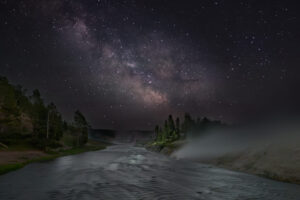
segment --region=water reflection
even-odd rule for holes
[[[250,175],[230,171],[187,161],[170,159],[170,158],[162,155],[146,151],[145,149],[126,145],[116,145],[102,151],[90,152],[77,155],[62,157],[50,162],[31,164],[20,170],[0,176],[0,199],[79,199],[102,199],[106,200],[113,199],[175,199],[204,199],[208,200],[213,199],[234,199],[295,200],[299,200],[300,194],[300,186],[291,184],[277,182]]]

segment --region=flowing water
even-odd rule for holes
[[[92,199],[109,200],[125,200],[129,199],[146,200],[154,200],[158,199],[177,200],[175,199],[186,200],[200,199],[209,200],[253,200],[257,199],[268,200],[300,200],[300,185],[289,184],[270,180],[251,175],[222,169],[189,161],[179,160],[175,160],[166,156],[148,151],[143,148],[126,145],[109,146],[106,150],[85,153],[69,156],[59,158],[53,161],[42,163],[36,163],[30,164],[19,170],[0,176],[0,200],[10,200],[14,199],[23,200],[53,200],[57,199],[76,200]]]

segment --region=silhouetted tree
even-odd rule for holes
[[[178,116],[176,119],[176,122],[175,129],[178,139],[180,136],[180,120]]]
[[[184,137],[186,137],[186,135],[188,132],[193,130],[195,123],[189,113],[185,113],[184,118],[184,120],[182,126],[182,132],[184,133]]]
[[[33,105],[31,106],[33,107],[32,112],[34,131],[35,136],[39,138],[46,138],[47,126],[47,117],[48,111],[44,104],[43,100],[40,95],[40,93],[37,89],[35,90],[34,90],[32,95],[30,98],[32,102]]]
[[[74,115],[74,125],[77,130],[77,146],[80,146],[86,143],[88,139],[88,126],[89,126],[84,116],[81,112],[77,110]]]
[[[197,136],[203,133],[208,128],[216,127],[221,125],[221,121],[212,121],[205,117],[202,119],[198,117],[195,122],[192,118],[189,113],[185,113],[184,118],[184,120],[182,124],[180,124],[180,120],[177,116],[175,123],[174,122],[172,115],[169,115],[167,120],[164,121],[164,124],[163,128],[162,128],[158,126],[155,127],[155,141],[163,143],[172,142],[172,141],[180,139],[182,134],[183,134],[182,138],[184,139],[186,137],[187,133],[191,136]]]
[[[53,139],[58,140],[62,137],[64,128],[63,125],[63,123],[61,115],[57,110],[57,109],[54,103],[50,103],[48,106],[47,132],[47,139]]]
[[[159,135],[159,126],[157,125],[155,127],[154,134],[154,138],[157,142]]]
[[[174,121],[172,115],[169,115],[168,120],[168,127],[170,132],[174,131],[175,130],[175,126]]]

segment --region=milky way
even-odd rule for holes
[[[296,52],[298,39],[296,37],[299,15],[294,2],[264,1],[260,3],[249,1],[155,1],[55,0],[49,1],[45,0],[11,1],[1,0],[1,36],[3,43],[0,48],[1,56],[1,75],[5,75],[14,83],[20,84],[31,89],[36,88],[40,89],[47,102],[54,101],[66,117],[70,118],[76,107],[85,113],[94,127],[111,128],[151,128],[165,118],[169,113],[182,116],[185,111],[200,116],[206,116],[227,121],[236,121],[268,113],[275,110],[295,110],[298,97],[295,92],[298,79],[292,76],[297,72],[296,66],[298,62]],[[290,103],[287,99],[293,99]]]

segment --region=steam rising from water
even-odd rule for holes
[[[189,138],[187,144],[177,151],[172,154],[172,156],[180,159],[184,158],[189,159],[196,159],[200,160],[213,159],[226,155],[231,154],[237,154],[248,150],[263,151],[270,147],[281,148],[295,148],[300,146],[300,127],[299,123],[272,123],[258,127],[244,128],[243,129],[213,130],[209,131],[197,138]]]

